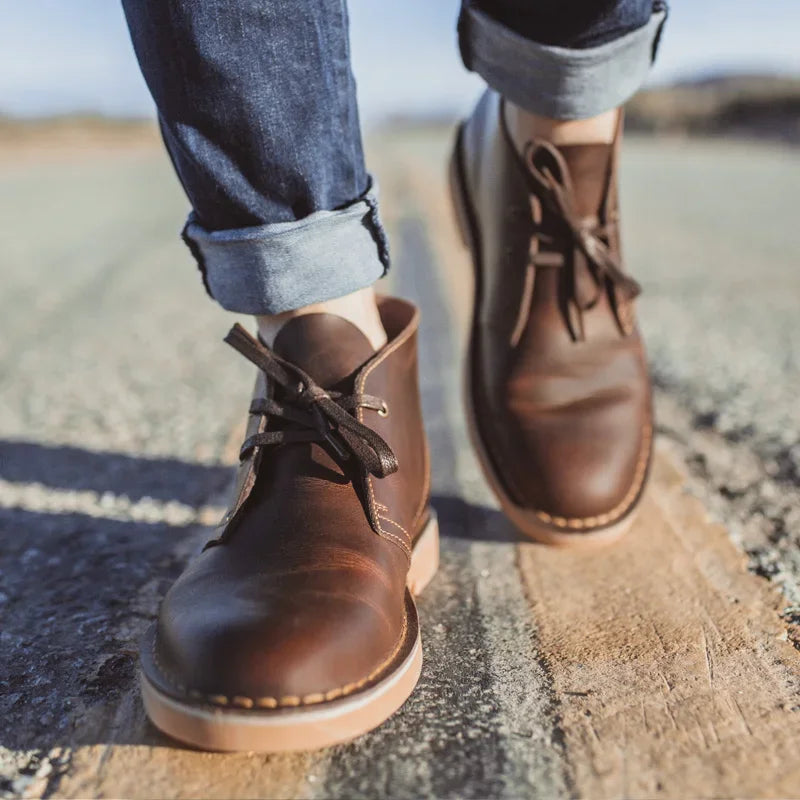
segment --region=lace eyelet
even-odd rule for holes
[[[377,414],[381,417],[388,417],[389,413],[389,409],[387,403],[383,400],[381,406],[377,411]]]

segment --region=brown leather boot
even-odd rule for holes
[[[169,590],[141,649],[142,685],[147,713],[160,730],[204,749],[277,751],[315,748],[348,740],[380,724],[402,705],[417,683],[421,665],[420,632],[412,594],[423,590],[438,565],[438,529],[429,505],[429,459],[421,416],[417,376],[417,310],[402,300],[382,298],[379,306],[389,343],[376,353],[359,330],[340,317],[324,314],[300,316],[284,325],[272,351],[236,325],[226,340],[260,368],[237,483],[236,500],[220,527],[220,533]]]
[[[520,158],[505,127],[501,97],[489,90],[460,129],[452,163],[452,186],[458,217],[476,269],[476,297],[470,346],[467,400],[473,436],[484,470],[507,515],[525,533],[537,540],[557,544],[610,541],[627,530],[646,482],[651,454],[652,432],[651,397],[644,347],[634,320],[633,301],[640,288],[620,267],[616,170],[618,143],[556,147],[545,141],[532,141]]]

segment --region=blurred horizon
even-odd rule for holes
[[[39,117],[80,114],[131,118],[154,117],[153,105],[136,63],[119,3],[102,0],[29,0],[24,4],[6,7],[0,34],[0,116]],[[482,85],[481,79],[463,69],[458,55],[455,28],[459,0],[408,0],[401,6],[369,0],[350,0],[352,52],[363,121],[369,125],[389,116],[457,115],[467,109]],[[800,29],[800,4],[795,0],[706,0],[702,3],[673,0],[666,32],[648,86],[667,85],[727,74],[800,75],[800,51],[795,40]]]

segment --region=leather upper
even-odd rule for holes
[[[235,501],[217,539],[194,561],[168,592],[161,607],[154,644],[159,684],[175,692],[220,705],[271,708],[319,702],[347,694],[381,675],[401,649],[407,634],[406,580],[411,544],[425,522],[428,498],[428,461],[416,379],[417,310],[401,300],[383,299],[379,307],[390,342],[377,354],[353,325],[333,315],[305,315],[288,322],[276,339],[274,352],[306,373],[331,394],[356,392],[381,398],[386,407],[357,409],[358,418],[383,438],[396,456],[399,468],[387,478],[370,477],[353,458],[343,459],[326,442],[296,441],[257,446],[246,453],[237,480]],[[252,414],[247,436],[295,425],[266,415]],[[260,373],[255,396],[283,400],[282,391]]]
[[[532,142],[522,157],[515,151],[503,123],[500,98],[489,90],[461,131],[461,164],[477,238],[478,292],[473,339],[471,392],[479,434],[496,473],[513,503],[533,511],[553,527],[579,530],[611,524],[626,514],[642,489],[649,460],[651,435],[650,389],[643,345],[633,317],[633,300],[638,285],[620,269],[615,145],[587,145],[556,148],[546,142]]]

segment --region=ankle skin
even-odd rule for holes
[[[533,139],[541,139],[551,142],[554,146],[588,144],[609,144],[614,141],[619,121],[620,109],[612,109],[598,116],[580,120],[558,120],[535,115],[509,102],[504,102],[505,122],[518,152],[523,152],[526,145]]]
[[[279,331],[288,321],[304,314],[325,313],[336,315],[354,324],[367,338],[375,350],[379,350],[386,344],[387,338],[378,310],[375,292],[372,286],[342,297],[274,315],[257,316],[256,319],[260,336],[271,347]]]

